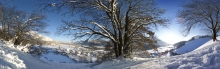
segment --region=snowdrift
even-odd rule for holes
[[[207,46],[199,50],[188,53],[183,55],[172,57],[169,58],[173,58],[167,62],[169,62],[169,64],[165,66],[168,68],[173,68],[188,69],[213,69],[220,68],[220,43],[218,40],[217,42],[213,42],[213,44]]]
[[[0,69],[19,69],[26,68],[25,63],[24,65],[23,60],[19,59],[18,56],[17,52],[16,52],[12,50],[7,49],[8,47],[4,45],[3,46],[3,42],[0,42]]]

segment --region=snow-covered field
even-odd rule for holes
[[[25,53],[24,48],[22,52],[20,47],[14,47],[13,45],[5,43],[1,41],[0,44],[0,69],[216,69],[220,68],[220,37],[218,37],[216,42],[212,42],[211,38],[205,37],[207,38],[196,38],[193,40],[188,42],[183,46],[174,51],[176,52],[185,53],[185,54],[174,56],[170,56],[154,58],[146,58],[134,57],[133,59],[129,59],[121,58],[105,61],[101,63],[94,62],[95,58],[90,58],[92,63],[84,63],[80,62],[80,64],[77,59],[74,59],[77,57],[80,59],[82,57],[78,57],[83,55],[83,57],[91,57],[95,55],[93,53],[92,55],[90,50],[85,50],[88,48],[73,46],[66,45],[62,46],[43,46],[44,48],[51,49],[48,51],[59,51],[59,53],[57,54],[52,52],[44,53],[40,56],[34,56],[28,53]],[[168,46],[166,47],[161,47],[157,49],[161,52],[175,48],[172,46]],[[77,52],[73,54],[77,56],[71,56],[66,56],[65,53],[70,54],[67,53],[74,53],[72,52]],[[92,51],[92,53],[100,52],[102,50],[98,50],[96,51]],[[76,51],[87,51],[85,52],[78,52]],[[65,52],[63,56],[61,52]]]

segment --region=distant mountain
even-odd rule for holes
[[[171,44],[165,43],[167,42],[160,40],[162,39],[157,38],[157,42],[156,45],[158,45],[160,47],[167,46]]]
[[[45,42],[45,44],[50,44],[50,45],[55,43],[59,43],[56,41],[55,41],[49,37],[43,35],[35,31],[31,31],[27,33],[25,33],[31,36],[33,37],[31,38],[38,39]]]
[[[33,36],[35,37],[33,38],[40,38],[45,41],[54,41],[52,39],[46,36],[42,36],[44,35],[37,33],[39,32],[33,31],[29,31],[31,32],[25,33],[30,35]]]
[[[162,39],[156,38],[157,41],[156,46],[159,47],[157,48],[167,46],[171,44],[165,43],[167,42],[160,40]],[[145,48],[148,50],[153,49],[151,48],[150,47],[147,42]]]

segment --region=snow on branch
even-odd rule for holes
[[[62,26],[58,29],[63,31],[59,31],[59,33],[61,33],[68,30],[82,30],[84,31],[76,32],[75,35],[76,38],[81,37],[88,35],[98,34],[99,35],[109,38],[114,41],[116,41],[116,40],[113,36],[112,34],[108,29],[101,25],[95,22],[89,22],[89,23],[99,27],[102,31],[101,31],[96,30],[95,29],[90,27],[90,26],[81,25],[77,25],[73,23],[65,21],[63,21],[65,24],[65,26]],[[103,31],[105,31],[103,33],[102,30]],[[87,29],[87,33],[86,31]]]

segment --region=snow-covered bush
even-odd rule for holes
[[[111,42],[109,42],[106,44],[104,50],[105,48],[106,53],[96,55],[97,57],[97,62],[102,62],[108,60],[115,59],[116,57],[115,58],[115,53],[113,49],[113,46]]]
[[[22,46],[20,45],[14,45],[15,48],[23,52],[24,52],[37,55],[41,55],[42,53],[46,53],[47,51],[48,50],[44,50],[46,49],[41,46],[31,45]]]
[[[116,59],[115,54],[113,51],[109,51],[111,52],[108,52],[105,54],[98,56],[97,57],[97,62],[101,62],[109,60]]]
[[[30,49],[30,53],[40,55],[44,52],[47,52],[44,50],[45,49],[41,47],[43,46],[30,46],[29,49]]]

